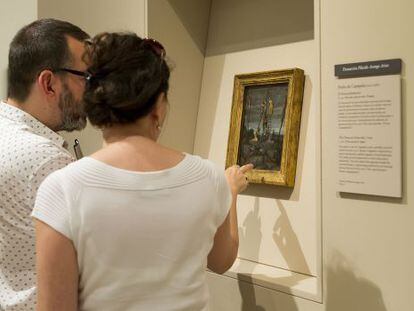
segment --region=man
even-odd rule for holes
[[[0,103],[0,310],[35,310],[36,292],[34,230],[30,214],[32,210],[39,185],[48,174],[69,164],[74,159],[66,149],[64,139],[55,132],[64,130],[69,131],[83,129],[86,124],[86,118],[83,111],[82,98],[85,85],[86,65],[83,61],[84,41],[88,36],[83,30],[69,23],[51,19],[44,19],[33,22],[21,29],[10,44],[8,78],[8,99]]]

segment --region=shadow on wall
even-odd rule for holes
[[[301,41],[314,39],[314,26],[313,1],[305,0],[276,1],[272,0],[195,0],[191,1],[183,0],[167,0],[198,47],[201,52],[207,56],[217,55],[227,53]]]
[[[254,203],[253,209],[249,212],[241,226],[239,228],[239,238],[240,242],[239,249],[239,254],[250,253],[249,260],[255,262],[258,261],[261,244],[262,243],[261,220],[259,213],[259,198],[256,197]],[[248,245],[248,251],[244,248]]]
[[[305,161],[305,154],[306,150],[305,146],[314,146],[307,142],[309,130],[309,122],[311,106],[313,89],[313,82],[309,75],[305,74],[304,90],[300,124],[299,137],[299,144],[298,149],[296,170],[295,179],[295,184],[290,200],[299,201],[299,199],[303,182],[303,168]],[[320,133],[318,131],[314,134],[317,138]],[[315,182],[317,182],[317,178],[315,175]]]
[[[342,254],[336,251],[328,258],[328,263],[326,283],[327,290],[326,297],[326,311],[385,311],[387,310],[384,303],[380,289],[375,284],[364,278],[358,277],[354,268],[351,264]]]
[[[262,239],[261,224],[261,220],[258,212],[259,210],[259,198],[256,197],[253,209],[247,216],[241,227],[239,227],[239,239],[242,241],[250,240],[249,241],[253,249],[252,254],[251,261],[258,261],[260,248]],[[265,308],[259,305],[256,300],[255,290],[255,286],[253,284],[253,280],[251,276],[247,274],[238,274],[238,283],[239,289],[242,299],[242,307],[241,311],[248,311],[252,310],[259,311],[266,310]],[[240,264],[243,265],[243,262]]]
[[[194,0],[190,1],[186,0],[167,0],[177,15],[180,19],[188,33],[191,37],[198,48],[203,55],[205,54],[205,50],[207,38],[209,18],[210,14],[211,0]]]
[[[276,203],[281,213],[279,218],[276,221],[273,230],[273,239],[278,247],[282,255],[290,268],[295,268],[298,264],[303,265],[308,272],[310,272],[296,235],[293,230],[286,213],[285,209],[280,201],[276,199]],[[238,281],[239,289],[242,299],[242,311],[246,311],[255,310],[259,311],[264,310],[274,311],[279,310],[294,311],[298,310],[295,302],[292,296],[286,296],[283,302],[283,309],[280,309],[273,300],[265,302],[267,306],[261,305],[261,301],[257,300],[255,291],[257,288],[253,283],[254,281],[251,274],[244,273],[238,275]],[[259,198],[256,197],[253,209],[247,216],[239,230],[240,240],[248,240],[250,244],[250,249],[254,245],[253,255],[249,259],[251,262],[259,262],[259,255],[262,238],[261,225],[261,220],[259,214]],[[296,277],[285,277],[283,278],[274,279],[274,283],[280,283],[289,284],[289,286],[293,286],[301,280]],[[285,290],[286,294],[290,294],[289,290]],[[308,278],[304,274],[302,278]],[[241,270],[245,271],[242,266]],[[244,264],[241,261],[241,266]]]
[[[256,300],[255,291],[255,287],[252,283],[252,279],[245,281],[239,279],[238,282],[239,290],[242,297],[242,306],[241,311],[266,311],[266,308],[262,306],[258,305],[258,303]],[[274,310],[276,309],[271,309]]]
[[[358,276],[354,265],[350,262],[340,252],[336,251],[327,259],[325,294],[325,311],[387,311],[380,290],[375,284],[364,278]],[[299,311],[294,297],[287,287],[283,289],[283,294],[253,284],[254,280],[251,273],[239,273],[238,278],[238,286],[242,301],[241,311],[249,311],[253,310],[260,311]],[[280,215],[276,220],[273,230],[273,240],[287,263],[289,270],[295,271],[297,267],[304,267],[310,273],[304,254],[286,213],[286,209],[280,201],[276,200],[277,207],[280,211]],[[254,262],[258,262],[262,236],[261,227],[261,219],[259,215],[260,203],[259,198],[256,198],[253,208],[239,229],[240,239],[247,240],[254,246],[254,255],[248,259]],[[292,287],[308,277],[305,273],[298,275],[274,279],[274,284],[282,283]],[[246,271],[241,261],[241,270]],[[261,278],[260,274],[255,276]]]
[[[275,243],[286,262],[290,271],[298,272],[304,274],[310,274],[311,272],[309,267],[297,236],[292,227],[286,212],[286,210],[280,200],[276,200],[276,204],[280,212],[279,218],[277,219],[273,229],[273,239]]]
[[[275,1],[273,0],[212,0],[206,51],[206,56],[208,56],[283,44],[301,41],[310,40],[314,38],[314,14],[313,1],[305,0]]]
[[[291,188],[280,186],[261,184],[249,184],[249,187],[242,193],[245,195],[253,196],[257,198],[260,197],[273,199],[275,196],[279,199],[285,200],[298,201],[291,197],[294,190],[294,188]]]

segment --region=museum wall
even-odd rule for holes
[[[413,189],[413,167],[409,161],[413,156],[413,126],[409,121],[409,116],[414,115],[412,106],[414,83],[414,44],[409,33],[414,25],[411,15],[414,5],[410,0],[398,0],[393,2],[370,0],[365,1],[315,0],[314,4],[315,14],[315,46],[321,55],[316,71],[320,73],[320,84],[304,97],[314,95],[317,101],[321,98],[320,116],[321,121],[320,136],[311,138],[321,149],[322,192],[321,203],[322,213],[323,299],[321,303],[254,285],[225,276],[208,274],[213,311],[244,310],[325,311],[412,311],[414,304],[411,294],[414,289],[412,281],[414,274],[414,251],[411,246],[414,229],[411,223],[414,218],[414,206],[410,199]],[[335,143],[336,115],[334,107],[336,100],[336,80],[334,73],[334,64],[393,58],[403,58],[402,85],[402,125],[403,199],[397,199],[375,196],[339,194],[336,187],[336,162]],[[223,164],[226,142],[225,136],[229,120],[232,85],[226,71],[234,57],[238,57],[238,63],[231,65],[238,70],[247,69],[261,63],[266,49],[274,49],[273,58],[266,63],[274,66],[285,65],[284,59],[278,60],[278,52],[289,46],[284,44],[272,47],[224,54],[206,58],[204,76],[214,76],[215,85],[203,83],[200,105],[200,112],[197,128],[195,151]],[[249,208],[247,201],[267,202],[265,198],[253,199],[246,195],[240,201],[239,215],[243,218]],[[292,51],[292,63],[296,66],[303,66],[304,59]],[[216,108],[208,107],[203,101],[203,97],[217,100]],[[264,204],[259,205],[257,214],[264,213],[272,207]],[[288,210],[301,203],[287,198]],[[301,127],[301,135],[319,135]],[[262,217],[260,229],[251,234],[256,234],[264,229],[265,222]],[[246,64],[245,56],[251,53],[250,60],[253,64]],[[301,165],[309,169],[304,155]],[[308,138],[302,148],[308,150]],[[302,220],[307,218],[303,215],[294,215]],[[208,132],[209,123],[215,124]],[[304,40],[298,46],[310,43]],[[249,207],[252,214],[255,206]],[[307,123],[312,124],[310,116]],[[310,186],[301,184],[301,188]],[[292,226],[294,233],[297,228]]]
[[[69,21],[79,26],[92,36],[103,31],[132,31],[142,36],[146,35],[147,28],[146,11],[146,0],[121,0],[117,1],[107,0],[90,0],[86,1],[82,0],[38,0],[38,14],[39,18],[55,18]],[[102,141],[101,132],[88,124],[84,131],[69,133],[61,133],[72,147],[75,137],[80,140],[82,150],[85,155],[91,154],[102,146]]]
[[[17,0],[13,1],[0,1],[0,40],[2,43],[0,47],[0,99],[6,99],[7,95],[7,75],[8,57],[9,45],[12,39],[18,30],[25,25],[31,22],[37,18],[37,0]]]
[[[207,36],[210,0],[197,0],[193,1],[177,0],[158,0],[156,1],[148,1],[148,36],[161,42],[165,47],[167,54],[167,61],[172,68],[170,82],[170,88],[168,96],[169,102],[169,111],[159,141],[164,145],[193,154],[194,137],[198,111],[198,105],[200,93],[205,47]]]
[[[240,260],[223,279],[230,277],[236,285],[235,278],[247,276],[247,282],[255,282],[257,278],[266,281],[265,286],[280,285],[282,290],[290,293],[296,282],[304,282],[313,277],[316,283],[307,297],[318,300],[318,282],[321,278],[321,231],[320,208],[321,204],[320,147],[320,127],[319,40],[313,30],[314,25],[313,4],[309,7],[309,1],[292,1],[289,5],[263,0],[264,7],[253,5],[251,1],[213,1],[210,16],[210,24],[206,51],[194,149],[194,153],[211,160],[224,168],[228,143],[228,138],[233,91],[234,75],[238,74],[299,67],[305,71],[305,85],[295,187],[291,189],[279,186],[251,185],[246,193],[239,197],[238,212],[240,241],[239,256]],[[290,273],[282,277],[263,276],[261,271],[263,266],[300,273],[301,279]],[[236,305],[230,309],[219,304],[213,307],[222,310],[239,310]],[[214,302],[227,295],[221,288],[219,296],[213,295]],[[293,16],[300,17],[299,28]],[[303,13],[300,8],[303,3],[307,12]],[[280,27],[288,31],[286,35],[281,33]],[[235,301],[241,299],[240,294],[235,297]],[[266,29],[264,34],[257,29]],[[269,29],[278,29],[275,33]],[[249,32],[251,24],[254,29]],[[272,20],[269,11],[274,15]],[[279,21],[278,8],[281,15]],[[268,271],[272,274],[277,271]]]
[[[412,38],[414,4],[411,0],[381,1],[375,0],[359,1],[321,0],[321,51],[322,101],[323,219],[325,266],[325,296],[326,310],[407,311],[414,310],[414,301],[412,297],[414,272],[414,251],[412,244],[414,233],[414,205],[412,200],[414,169],[412,163],[414,147],[413,141],[414,125],[409,119],[414,113],[412,102],[414,98],[414,42]],[[346,194],[338,194],[336,190],[336,156],[331,148],[335,143],[336,116],[334,110],[336,85],[333,70],[334,64],[399,58],[403,60],[402,82],[402,133],[403,195],[402,199]]]

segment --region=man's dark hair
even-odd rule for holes
[[[88,70],[92,75],[86,85],[84,96],[86,114],[91,124],[101,128],[109,127],[114,125],[131,123],[149,114],[153,109],[158,97],[163,92],[166,97],[169,87],[170,70],[164,58],[165,51],[159,42],[149,39],[143,39],[132,33],[103,33],[95,36],[86,47],[86,53],[89,64]]]
[[[78,27],[68,22],[52,19],[40,19],[22,28],[14,37],[10,45],[8,71],[8,97],[16,100],[22,102],[26,100],[30,92],[32,85],[41,71],[45,69],[58,69],[71,63],[71,54],[67,42],[67,37],[69,36],[82,42],[90,36]]]

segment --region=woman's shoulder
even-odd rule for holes
[[[212,161],[204,158],[198,155],[185,152],[163,146],[162,145],[160,151],[166,156],[179,162],[181,161],[193,167],[196,167],[210,173],[218,170],[219,166]],[[189,166],[183,166],[188,167]]]
[[[221,177],[221,175],[224,175],[224,168],[223,168],[218,164],[208,159],[202,158],[202,157],[198,155],[186,154],[186,158],[188,158],[188,162],[209,177],[215,180]]]

